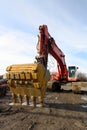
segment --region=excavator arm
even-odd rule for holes
[[[67,81],[68,79],[68,74],[67,67],[65,61],[65,55],[63,53],[58,47],[55,42],[55,41],[51,36],[48,31],[48,29],[46,25],[43,25],[39,27],[40,35],[38,37],[39,41],[38,39],[38,46],[37,48],[39,55],[37,59],[41,59],[42,64],[47,68],[48,58],[48,54],[50,54],[56,59],[58,68],[58,73],[56,75],[56,79],[61,81],[63,80]]]

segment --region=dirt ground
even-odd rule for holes
[[[59,92],[46,92],[46,94],[44,98],[45,104],[43,108],[37,107],[35,108],[31,106],[12,106],[8,104],[11,103],[11,93],[8,91],[7,95],[4,97],[0,97],[0,130],[87,130],[87,91],[84,91],[80,94],[76,94],[72,93],[71,89],[67,89],[65,90],[66,86],[63,91],[58,93]]]

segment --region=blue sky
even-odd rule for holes
[[[34,58],[37,54],[36,48],[37,40],[37,36],[39,32],[38,27],[39,29],[39,25],[47,24],[49,32],[51,36],[55,39],[56,43],[60,49],[64,52],[67,66],[72,65],[78,66],[80,71],[84,73],[87,73],[87,0],[43,0],[45,1],[37,0],[3,0],[1,1],[0,2],[0,74],[1,74],[5,73],[6,67],[12,64],[26,63],[30,63],[34,62]],[[49,67],[52,71],[56,71],[56,63],[55,62],[52,57],[50,57],[49,62]],[[55,64],[55,67],[52,67],[52,64],[54,64]],[[50,63],[52,60],[53,60],[53,63]]]

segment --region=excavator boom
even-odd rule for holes
[[[39,37],[38,44],[38,48],[39,58],[42,57],[43,57],[43,59],[42,63],[43,63],[45,67],[47,67],[48,59],[48,54],[50,54],[56,59],[58,67],[58,74],[59,72],[58,80],[66,80],[67,82],[68,78],[68,74],[67,67],[65,61],[65,56],[64,54],[59,48],[56,44],[55,41],[51,36],[48,31],[48,29],[46,25],[43,25],[39,27],[40,34]]]

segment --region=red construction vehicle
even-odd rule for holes
[[[39,29],[40,33],[38,37],[38,41],[37,50],[39,54],[40,55],[36,56],[37,62],[35,62],[31,64],[15,64],[7,67],[6,70],[7,71],[6,75],[8,80],[8,84],[12,93],[13,101],[14,104],[22,104],[25,98],[26,104],[27,105],[29,105],[29,100],[31,97],[33,101],[33,105],[36,106],[36,99],[37,97],[40,101],[41,106],[43,106],[44,102],[44,96],[47,88],[47,84],[50,78],[50,75],[48,70],[47,69],[48,58],[48,54],[50,54],[56,59],[58,68],[58,72],[57,72],[51,76],[51,80],[52,88],[53,91],[56,91],[60,89],[62,83],[66,83],[72,81],[76,81],[76,76],[75,78],[76,70],[77,68],[74,66],[69,66],[67,70],[67,67],[65,61],[65,56],[61,50],[58,47],[55,42],[55,41],[50,35],[48,31],[48,29],[46,25],[43,25],[39,27]]]
[[[75,81],[77,80],[76,73],[76,72],[78,68],[79,67],[73,66],[69,66],[68,69],[65,61],[65,56],[63,52],[61,50],[57,45],[55,42],[54,38],[52,37],[51,36],[48,31],[48,29],[46,25],[41,25],[43,26],[39,26],[39,29],[40,33],[38,37],[38,40],[37,51],[39,55],[39,56],[36,57],[37,61],[41,62],[45,67],[46,68],[47,68],[48,58],[48,54],[50,54],[55,58],[57,62],[58,72],[55,73],[51,75],[51,80],[53,81],[52,84],[52,89],[55,91],[60,89],[62,83],[65,83]]]

